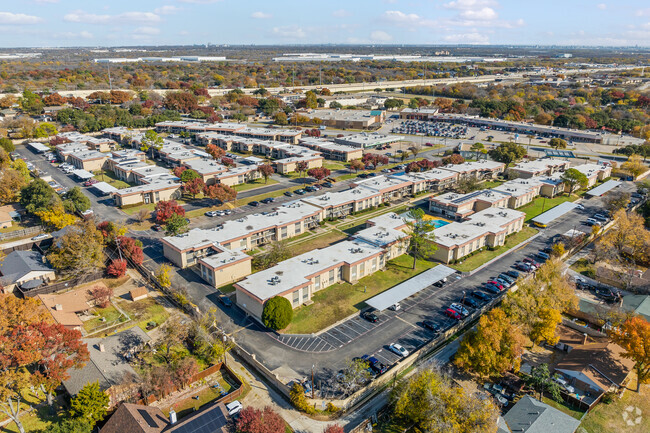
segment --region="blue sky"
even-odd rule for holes
[[[650,45],[650,2],[639,0],[406,0],[268,0],[264,1],[252,0],[101,0],[0,0],[0,47],[31,46],[98,46],[214,43],[219,44],[301,44],[324,43],[427,44],[529,44],[552,45]]]

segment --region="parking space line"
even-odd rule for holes
[[[308,343],[310,339],[303,339],[296,345],[296,349],[301,350],[303,350],[303,347]]]
[[[353,336],[352,337],[345,332],[344,331],[344,330],[339,327],[332,329],[332,332],[336,331],[345,336],[348,340],[347,342],[351,341],[355,338],[357,337]]]
[[[419,328],[416,325],[412,324],[409,322],[403,319],[402,317],[396,316],[396,320],[397,319],[405,323],[414,328]]]
[[[311,347],[315,344],[319,343],[319,339],[315,338],[313,338],[311,343],[305,349],[306,351],[310,351]]]
[[[383,360],[387,363],[391,364],[395,361],[393,361],[390,359],[379,353],[376,353],[373,355],[381,360]]]
[[[340,343],[345,344],[347,343],[345,343],[341,340],[332,334],[331,335],[331,331],[328,331],[326,334],[338,341]]]
[[[357,336],[362,334],[362,333],[356,330],[346,323],[342,323],[341,326],[345,326],[348,329],[357,334],[358,334]],[[356,336],[355,337],[356,339]]]

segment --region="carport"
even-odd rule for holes
[[[613,180],[609,180],[598,186],[586,192],[587,195],[594,197],[599,197],[609,192],[620,185],[622,185],[620,181]]]
[[[100,195],[104,196],[118,191],[118,189],[109,184],[105,182],[99,182],[91,186],[100,193]]]
[[[556,206],[548,211],[543,213],[532,219],[533,222],[539,227],[546,227],[549,223],[571,211],[578,207],[578,205],[572,202],[565,202]]]
[[[45,153],[51,151],[51,149],[47,146],[41,143],[35,142],[33,142],[28,144],[28,148],[29,146],[34,152],[39,153]]]
[[[86,181],[93,178],[94,176],[93,174],[85,170],[81,169],[76,169],[78,170],[73,170],[72,173],[74,175],[82,181]]]
[[[442,280],[455,273],[457,271],[444,265],[439,265],[429,270],[421,273],[404,282],[397,285],[366,301],[368,305],[380,311],[384,310],[393,305],[413,295],[435,283]]]

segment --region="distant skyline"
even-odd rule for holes
[[[115,0],[107,4],[96,0],[22,0],[11,2],[4,0],[0,6],[0,46],[4,48],[18,47],[100,46],[223,44],[404,44],[415,45],[438,44],[552,45],[617,46],[650,46],[650,2],[638,0],[631,1],[547,0],[534,2],[522,0],[341,0],[319,1],[276,0],[272,1],[244,0],[141,0],[133,1]]]

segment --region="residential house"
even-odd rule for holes
[[[565,413],[528,395],[524,395],[503,417],[499,419],[497,433],[574,433],[580,425],[580,421]]]
[[[8,254],[0,263],[0,281],[4,287],[5,292],[12,292],[16,287],[20,287],[26,290],[34,288],[52,280],[56,279],[55,271],[46,261],[45,257],[39,252],[30,250],[26,251],[16,250]]]

